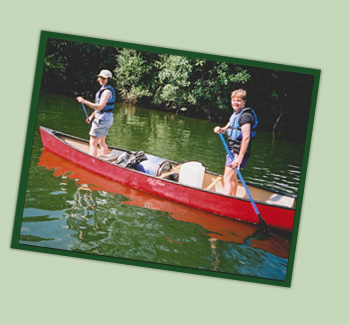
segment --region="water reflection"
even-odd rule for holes
[[[288,258],[290,239],[287,235],[269,238],[261,236],[256,226],[217,216],[156,197],[132,188],[127,187],[94,174],[75,165],[43,149],[38,165],[48,170],[54,170],[54,175],[60,178],[64,176],[74,181],[76,188],[74,195],[74,200],[70,201],[70,208],[64,209],[69,229],[74,230],[79,241],[75,242],[72,249],[99,254],[193,267],[192,258],[188,259],[193,243],[200,243],[203,259],[206,251],[209,247],[210,264],[209,269],[221,271],[220,264],[221,257],[229,253],[223,249],[231,250],[231,246],[222,245],[221,242],[237,244],[241,247],[253,247],[284,259]],[[184,250],[183,245],[190,249],[180,257],[179,252]]]

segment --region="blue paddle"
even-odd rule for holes
[[[86,117],[86,120],[90,119],[89,118],[89,117],[85,108],[84,104],[82,102],[81,104]],[[91,122],[89,122],[89,126],[91,127]]]
[[[252,205],[254,210],[257,215],[259,219],[259,224],[264,228],[268,227],[267,226],[267,224],[265,221],[262,217],[256,205],[248,188],[243,178],[241,173],[237,167],[235,167],[235,169],[240,180],[244,187]],[[219,135],[226,151],[232,161],[234,160],[231,152],[221,132]]]

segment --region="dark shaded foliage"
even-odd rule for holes
[[[116,56],[119,51],[117,48],[85,43],[76,42],[56,39],[49,39],[47,44],[42,83],[42,90],[47,92],[68,95],[77,95],[89,93],[94,93],[98,88],[98,84],[96,84],[97,74],[101,69],[108,69],[114,71],[116,64]]]

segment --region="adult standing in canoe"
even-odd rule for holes
[[[113,116],[114,105],[116,97],[114,89],[108,84],[109,81],[112,77],[112,73],[108,70],[102,70],[98,75],[97,81],[101,86],[95,97],[95,104],[89,101],[80,96],[76,98],[78,102],[86,105],[95,110],[94,111],[85,122],[90,123],[93,119],[93,122],[89,133],[90,137],[90,148],[89,152],[92,156],[97,157],[97,146],[99,143],[103,154],[108,154],[108,147],[106,143],[106,139],[108,132],[114,121]]]
[[[235,168],[242,169],[250,156],[251,150],[251,140],[255,137],[257,125],[257,118],[255,112],[250,108],[245,107],[246,103],[247,93],[244,89],[239,89],[232,92],[231,97],[231,104],[234,111],[230,118],[228,123],[223,127],[216,126],[213,131],[216,133],[222,133],[227,135],[228,139],[228,145],[234,159],[233,162],[227,153],[226,158],[226,163],[223,177],[224,183],[224,194],[232,196],[236,196],[238,185],[237,173]]]

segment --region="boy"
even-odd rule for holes
[[[228,145],[234,159],[233,162],[227,153],[226,158],[226,163],[223,177],[224,185],[224,195],[236,196],[238,184],[237,174],[235,168],[239,169],[244,167],[250,155],[251,147],[250,141],[255,137],[257,125],[257,118],[254,112],[251,108],[245,108],[247,94],[245,90],[239,89],[232,92],[231,97],[231,104],[234,111],[227,125],[222,128],[218,126],[214,127],[214,132],[226,134],[228,138]]]

